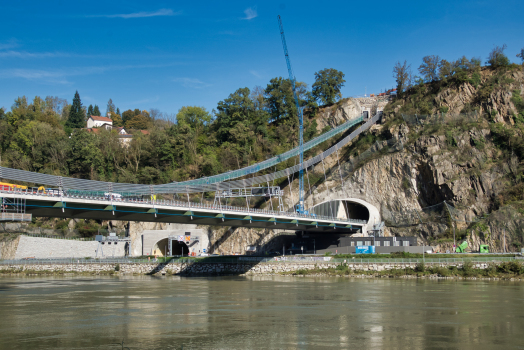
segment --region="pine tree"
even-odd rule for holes
[[[121,115],[119,108],[116,109],[116,114]]]
[[[87,111],[87,117],[94,115],[93,112],[94,114],[93,110],[93,106],[90,104]]]
[[[98,106],[96,105],[95,104],[93,111],[94,114],[92,115],[98,116],[102,116]]]
[[[107,117],[108,113],[114,114],[115,112],[115,106],[113,102],[112,103],[112,99],[109,99],[108,104],[107,102],[106,115]]]
[[[74,96],[72,106],[71,104],[70,110],[69,117],[65,125],[72,128],[81,128],[85,127],[85,114],[80,98],[78,91],[76,91]]]

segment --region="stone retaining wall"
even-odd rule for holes
[[[109,273],[114,272],[118,265],[120,273],[125,274],[177,274],[200,275],[235,274],[248,274],[261,275],[286,273],[303,270],[335,268],[342,263],[296,263],[292,262],[250,263],[163,263],[156,264],[150,263],[134,263],[117,264],[95,263],[73,263],[66,264],[16,264],[0,266],[0,270],[7,272],[33,272],[66,273]],[[396,269],[415,268],[417,264],[413,263],[351,263],[347,265],[351,270],[364,271],[383,271]],[[463,263],[426,263],[426,267],[433,267],[437,266],[446,267],[455,266],[460,268]],[[475,263],[472,267],[478,269],[484,269],[488,267],[489,263]]]

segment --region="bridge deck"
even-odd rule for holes
[[[26,200],[26,213],[39,217],[81,218],[86,219],[179,223],[202,225],[229,226],[275,229],[287,229],[314,232],[358,232],[368,222],[354,219],[348,220],[323,216],[305,215],[289,212],[281,212],[268,210],[227,206],[218,206],[196,203],[162,200],[153,201],[145,200],[113,200],[102,197],[61,197],[56,195],[17,191],[0,191],[0,196],[8,198],[21,198]]]

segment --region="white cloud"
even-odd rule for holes
[[[262,78],[262,77],[258,72],[254,70],[250,70],[249,72],[254,76],[258,78]]]
[[[144,18],[148,17],[167,16],[171,16],[178,15],[181,13],[179,12],[175,12],[171,9],[162,9],[152,12],[140,12],[124,14],[103,15],[87,16],[90,17],[95,17],[118,18],[122,18],[126,19],[133,18]]]
[[[0,43],[0,50],[7,50],[19,46],[17,41],[16,39],[12,39],[6,42]]]
[[[60,69],[44,70],[17,68],[0,70],[0,78],[18,78],[45,83],[54,84],[71,84],[71,82],[67,80],[67,77],[82,76],[96,74],[101,74],[110,71],[114,71],[132,69],[159,68],[171,66],[173,64],[163,64],[159,65],[149,64],[151,65],[146,64],[142,65],[123,65],[97,66],[75,67]]]
[[[67,53],[57,52],[47,52],[35,53],[23,51],[6,50],[8,51],[0,51],[0,57],[4,58],[8,57],[21,58],[39,58],[60,57],[71,57],[72,55]]]
[[[257,12],[256,7],[252,8],[247,8],[244,12],[246,17],[245,17],[242,19],[249,20],[250,20],[257,17],[258,16]]]
[[[46,83],[59,84],[70,84],[70,82],[65,78],[67,74],[62,71],[48,71],[44,70],[24,69],[9,69],[0,71],[0,77],[9,78],[20,78],[32,81],[41,81]]]
[[[211,85],[204,82],[198,79],[192,78],[182,77],[184,78],[176,78],[172,80],[175,82],[179,82],[185,87],[191,88],[198,89],[211,86]]]

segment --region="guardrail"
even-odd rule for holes
[[[41,197],[54,198],[60,201],[66,200],[67,198],[93,200],[106,202],[107,204],[116,205],[120,203],[141,204],[155,207],[159,206],[180,207],[191,209],[217,210],[221,212],[238,212],[246,214],[252,213],[259,214],[277,216],[283,216],[295,218],[303,218],[317,220],[335,221],[359,224],[366,224],[367,220],[351,219],[344,219],[326,216],[309,215],[292,212],[283,212],[271,210],[229,206],[216,205],[212,204],[188,202],[175,200],[161,200],[131,199],[125,198],[113,199],[98,196],[84,195],[68,195],[66,190],[61,194],[57,194],[53,192],[37,191],[33,191],[29,189],[14,189],[10,190],[0,190],[0,193],[4,193],[25,195]]]
[[[362,264],[404,264],[427,263],[445,263],[449,264],[470,262],[475,263],[493,263],[517,261],[521,261],[521,257],[487,257],[465,258],[396,259],[347,259],[324,257],[298,257],[294,256],[276,257],[240,257],[218,256],[216,257],[177,257],[165,259],[125,258],[109,258],[93,259],[77,258],[55,259],[37,259],[29,258],[13,260],[0,260],[0,265],[37,265],[60,264],[158,264],[181,263],[234,263],[238,264],[261,263],[304,263],[327,264],[331,263]]]

